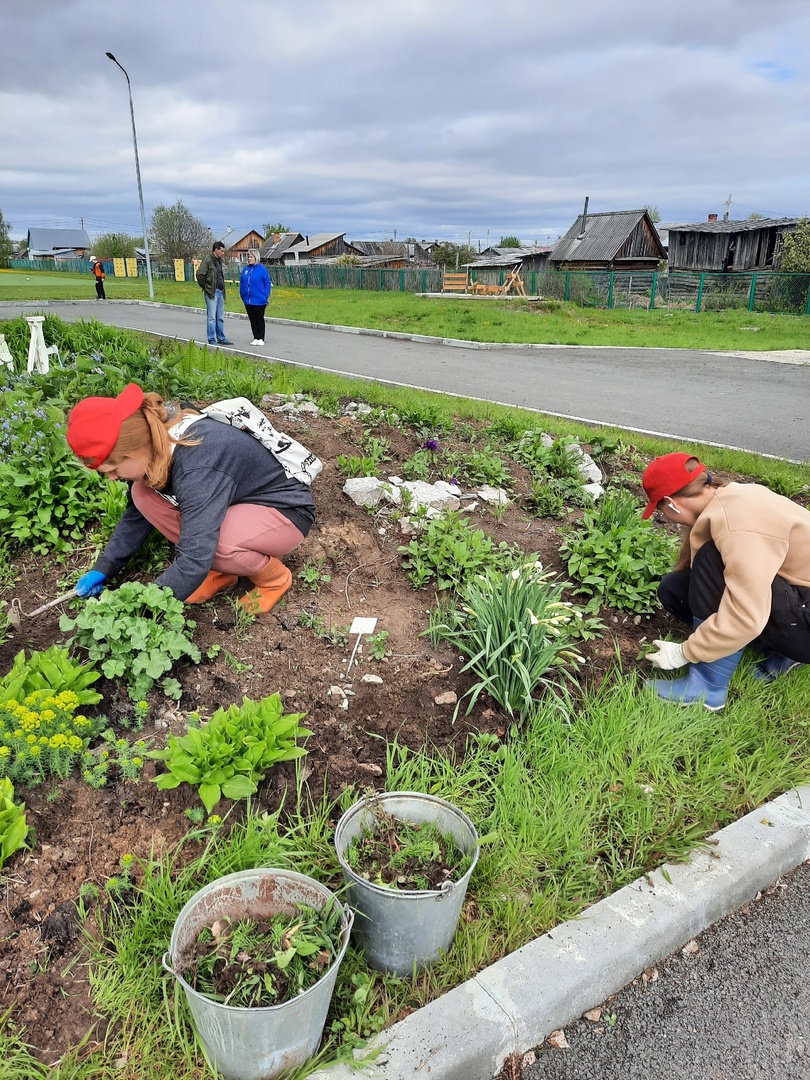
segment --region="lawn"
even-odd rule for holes
[[[555,301],[532,303],[521,300],[500,301],[418,297],[409,293],[281,288],[274,290],[267,316],[292,320],[361,327],[475,341],[577,345],[601,345],[744,351],[810,349],[810,319],[804,316],[765,314],[733,309],[720,312],[618,310],[584,308]],[[0,271],[0,300],[95,299],[90,274]],[[155,301],[202,308],[201,293],[196,284],[159,279],[154,281]],[[106,278],[106,292],[110,299],[149,299],[146,279]],[[236,282],[227,287],[226,309],[243,312]]]
[[[284,424],[325,462],[314,487],[319,519],[306,543],[288,558],[294,589],[268,617],[246,621],[229,595],[194,610],[191,632],[200,655],[175,664],[176,698],[155,687],[135,702],[118,668],[92,685],[103,698],[84,707],[95,731],[82,766],[19,779],[15,801],[27,805],[29,849],[12,853],[3,867],[0,954],[8,978],[0,991],[0,1047],[6,1076],[60,1080],[196,1080],[211,1076],[194,1041],[184,1003],[159,964],[178,912],[190,894],[218,875],[253,866],[287,866],[337,888],[341,882],[332,840],[338,814],[367,789],[420,791],[440,795],[461,807],[490,841],[482,848],[457,938],[447,958],[413,980],[380,975],[350,946],[329,1013],[321,1063],[343,1056],[376,1031],[653,867],[682,857],[706,835],[810,775],[809,668],[770,685],[753,684],[748,657],[735,678],[725,712],[671,708],[646,691],[644,653],[652,638],[682,633],[655,601],[656,568],[671,564],[674,535],[641,519],[640,470],[668,445],[619,431],[600,431],[498,406],[391,388],[233,357],[224,370],[210,350],[159,343],[100,324],[63,324],[49,316],[45,339],[58,342],[64,366],[43,377],[2,373],[0,507],[7,523],[0,602],[19,597],[26,612],[68,588],[91,562],[121,511],[123,490],[65,462],[61,425],[64,410],[87,392],[113,393],[134,378],[176,400],[208,401],[241,393],[270,408],[303,393],[320,412],[284,415]],[[224,800],[207,815],[195,783],[159,790],[165,763],[142,758],[226,708],[277,694],[311,732],[303,759],[268,767],[251,799]],[[600,464],[609,502],[625,509],[622,539],[642,556],[612,592],[596,547],[588,582],[569,571],[565,548],[601,529],[581,527],[589,509],[563,440],[573,434]],[[507,504],[467,499],[467,510],[414,526],[404,505],[356,506],[342,490],[348,477],[395,475],[416,480],[456,479],[461,493],[475,495],[486,484],[504,488]],[[523,661],[507,643],[517,621],[480,618],[478,639],[460,637],[480,575],[531,601],[525,626],[554,626],[528,696],[512,677]],[[804,503],[806,470],[753,455],[695,447],[712,465],[736,478],[759,479]],[[87,661],[90,647],[67,640],[55,613],[27,622],[0,645],[0,681],[21,649],[26,665],[51,646],[70,646],[72,662]],[[376,639],[363,644],[353,676],[347,676],[351,622],[356,615],[377,616]],[[153,581],[171,554],[155,543],[129,569],[135,582]],[[28,341],[25,323],[0,323],[21,369]],[[561,622],[555,592],[538,580],[537,559],[571,606]],[[503,648],[471,663],[493,632]],[[556,440],[551,448],[522,435],[539,427]],[[360,416],[347,403],[368,404]]]

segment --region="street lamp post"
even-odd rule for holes
[[[118,61],[112,53],[108,51],[105,55],[117,65],[124,74],[127,80],[131,118],[138,190],[143,233],[149,293],[150,299],[154,300],[154,292],[150,257],[142,189],[133,105],[130,80],[128,73]]]

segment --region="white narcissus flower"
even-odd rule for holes
[[[537,625],[540,621],[535,615],[531,609],[527,608],[528,613],[530,617],[530,621],[531,625]]]
[[[520,568],[516,568],[511,571],[511,575],[513,579],[513,580],[517,580],[520,576]]]

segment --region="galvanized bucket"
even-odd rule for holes
[[[339,820],[335,834],[335,846],[346,883],[349,901],[359,915],[354,930],[355,941],[364,951],[366,960],[371,967],[404,976],[429,965],[449,950],[455,934],[470,877],[478,860],[478,835],[470,819],[453,805],[435,796],[411,792],[394,792],[367,797],[350,808]],[[408,890],[395,891],[372,883],[358,876],[348,864],[345,855],[352,840],[361,836],[363,829],[374,826],[374,806],[381,806],[385,812],[416,824],[431,823],[443,834],[451,836],[464,852],[473,852],[472,864],[462,878],[455,882],[448,882],[439,890],[426,891]]]
[[[201,888],[186,904],[175,921],[169,951],[163,956],[163,965],[183,987],[199,1037],[211,1062],[226,1080],[273,1080],[286,1070],[305,1063],[318,1049],[339,967],[348,944],[354,914],[324,886],[307,876],[287,870],[259,868],[226,875]],[[331,900],[341,913],[341,937],[338,955],[320,980],[304,993],[280,1005],[256,1008],[235,1007],[218,1003],[194,990],[176,970],[203,927],[226,915],[230,920],[266,918],[278,913],[294,915],[298,903],[320,910]]]

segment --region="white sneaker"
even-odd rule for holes
[[[258,344],[258,340],[257,339],[253,339],[250,343],[251,346],[254,346]]]
[[[253,344],[257,345],[258,346],[264,346],[265,342],[261,339],[257,339]]]

